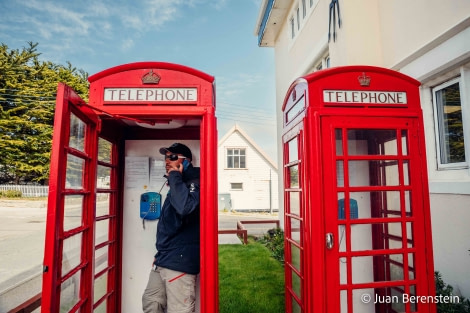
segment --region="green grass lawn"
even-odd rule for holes
[[[219,313],[261,313],[267,312],[272,313],[281,312],[285,312],[284,303],[284,270],[280,262],[272,258],[269,251],[264,245],[250,240],[249,245],[219,245]]]

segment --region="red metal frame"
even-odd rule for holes
[[[288,158],[289,152],[287,142],[293,138],[299,138],[299,176],[302,193],[300,209],[303,215],[303,228],[300,234],[304,243],[303,265],[304,283],[301,302],[302,312],[340,312],[340,290],[344,290],[349,296],[347,312],[353,313],[352,299],[352,292],[361,288],[372,288],[404,286],[403,292],[421,295],[434,295],[431,228],[422,114],[419,99],[419,82],[402,74],[386,69],[367,66],[348,66],[319,71],[301,78],[294,82],[287,92],[283,107],[283,135],[285,203],[286,257],[286,312],[292,312],[290,295],[292,286],[289,263],[292,257],[289,247],[290,238],[289,167],[293,164]],[[359,156],[336,156],[335,129],[342,129],[343,138],[347,138],[346,129],[396,129],[396,137],[401,139],[401,130],[406,131],[408,135],[407,155],[402,155],[401,146],[397,144],[398,156],[363,155]],[[343,161],[345,182],[348,178],[347,160],[384,160],[397,165],[401,172],[408,168],[410,186],[405,185],[403,174],[399,175],[399,185],[392,188],[376,186],[370,187],[336,186],[336,160]],[[391,190],[397,190],[402,195],[400,216],[392,215],[380,218],[369,218],[349,219],[349,192]],[[340,101],[324,101],[324,90],[395,92],[406,93],[407,103],[368,103]],[[371,257],[376,265],[373,273],[379,281],[368,283],[353,283],[351,259],[362,255]],[[351,251],[351,229],[354,225],[371,225],[372,250],[360,251]],[[346,251],[339,251],[338,240],[330,251],[325,246],[325,235],[332,232],[336,241],[340,236],[338,227],[345,224]],[[345,195],[345,220],[339,220],[337,208],[338,191]],[[412,193],[411,205],[414,210],[412,217],[404,213],[404,193],[407,189]],[[390,280],[390,265],[405,268],[402,280]],[[340,282],[339,258],[348,259],[346,281]],[[387,235],[390,222],[400,223],[402,231],[401,236]],[[418,304],[418,312],[435,312],[435,304]],[[389,253],[403,255],[402,264],[388,258]],[[391,249],[386,246],[391,242],[401,242],[402,249]],[[360,85],[359,79],[370,78],[370,86]],[[376,312],[384,312],[387,306],[378,304],[375,308]],[[409,239],[407,226],[413,224],[413,237]],[[408,267],[408,254],[413,256],[413,267]],[[347,141],[343,140],[343,154],[347,149]],[[406,313],[411,311],[409,302],[405,307]],[[386,168],[377,168],[383,175]],[[392,241],[384,242],[385,237]],[[408,276],[411,271],[415,277]],[[411,293],[412,286],[417,288]]]
[[[99,121],[90,109],[79,107],[84,103],[71,89],[63,84],[59,84],[58,88],[51,160],[51,164],[45,250],[44,255],[43,291],[41,308],[42,312],[58,312],[60,307],[60,286],[76,273],[80,273],[80,286],[89,284],[92,279],[92,270],[91,265],[88,261],[93,254],[93,239],[94,233],[93,220],[95,196],[94,192],[96,181],[96,159],[92,157],[96,155]],[[64,230],[64,198],[69,195],[83,195],[82,210],[82,222],[81,226],[68,230]],[[62,273],[63,242],[68,238],[82,234],[82,239],[79,264],[66,273]],[[67,154],[84,160],[84,164],[81,189],[71,188],[67,189],[65,183],[67,168]],[[70,117],[73,113],[86,124],[84,150],[80,151],[69,147]],[[75,312],[90,299],[92,290],[80,288],[80,298],[78,302],[69,312]]]
[[[42,312],[59,312],[59,295],[61,268],[61,245],[64,201],[62,195],[78,193],[85,195],[84,207],[94,208],[96,196],[95,192],[112,194],[109,215],[96,217],[93,210],[88,210],[84,220],[86,227],[78,228],[85,233],[81,262],[78,270],[83,270],[80,300],[69,312],[90,312],[104,301],[108,301],[107,308],[108,313],[121,312],[121,286],[123,217],[122,208],[123,173],[122,166],[124,158],[123,143],[126,139],[200,139],[201,195],[201,231],[200,308],[201,312],[218,312],[218,265],[217,200],[217,131],[215,113],[215,100],[214,77],[194,69],[180,65],[160,62],[140,62],[117,66],[103,71],[89,77],[90,85],[90,101],[87,105],[68,87],[62,84],[58,88],[52,152],[50,186],[46,233],[45,270],[43,284]],[[90,170],[85,173],[89,189],[76,191],[64,189],[67,146],[70,126],[68,122],[71,109],[89,124],[89,134],[94,138],[88,145],[87,155],[79,155],[85,159]],[[184,87],[197,88],[198,96],[196,100],[188,102],[156,103],[117,103],[103,101],[104,88],[117,88],[179,88]],[[181,119],[198,121],[199,126],[184,127],[181,129],[156,131],[133,126],[123,120],[137,121],[166,120]],[[115,246],[109,250],[107,269],[93,275],[94,250],[106,246]],[[107,241],[95,247],[94,242],[94,221],[110,220],[109,237]],[[98,164],[111,168],[112,176],[110,189],[96,189],[96,168]],[[112,159],[110,163],[98,161],[97,156],[98,135],[111,142],[113,148]],[[93,299],[93,280],[108,273],[108,292],[100,299]],[[162,76],[159,85],[143,85],[142,76],[150,71]]]

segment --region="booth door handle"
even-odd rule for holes
[[[334,244],[334,238],[333,233],[327,233],[326,236],[326,245],[327,249],[331,250],[333,248]]]

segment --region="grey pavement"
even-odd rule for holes
[[[0,293],[12,285],[28,278],[33,273],[40,272],[43,261],[43,256],[47,209],[47,204],[46,200],[31,201],[27,200],[10,200],[0,199]],[[278,218],[277,214],[240,212],[219,212],[218,220],[218,225],[219,229],[236,229],[237,221],[242,220],[253,220],[274,219]],[[269,229],[273,228],[275,224],[255,224],[253,225],[245,225],[249,235],[262,235]],[[219,244],[241,244],[240,239],[234,234],[221,234],[219,237]]]

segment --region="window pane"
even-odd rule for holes
[[[298,165],[293,166],[289,167],[289,178],[290,188],[298,188],[299,186],[299,176]]]
[[[69,147],[74,148],[81,151],[84,151],[84,143],[86,132],[86,124],[75,115],[71,113],[70,122],[70,130]]]
[[[78,271],[61,285],[60,298],[60,312],[68,312],[74,305],[78,303],[80,295],[80,281],[81,271]]]
[[[464,139],[462,113],[459,84],[458,82],[441,89],[435,92],[439,136],[440,148],[441,163],[445,164],[454,163],[465,162]]]
[[[97,274],[108,267],[109,257],[109,246],[105,246],[95,251],[95,267],[94,272],[95,276]]]
[[[63,226],[64,232],[78,227],[82,225],[83,205],[83,195],[66,195],[64,201],[64,222]]]
[[[110,184],[111,168],[106,166],[98,165],[97,186],[97,188],[104,189],[108,189],[110,188]]]
[[[292,162],[293,161],[298,160],[298,139],[296,136],[295,138],[289,141],[288,144],[288,155],[289,157],[288,162]]]
[[[96,217],[102,216],[110,214],[110,195],[106,193],[97,193],[96,206]]]
[[[94,224],[96,224],[95,229],[96,229],[95,236],[95,245],[98,245],[109,240],[109,221],[110,220],[106,219],[104,220],[98,221]]]
[[[291,214],[295,214],[300,216],[300,193],[298,192],[289,192],[290,212]]]
[[[73,269],[80,264],[81,261],[82,235],[83,234],[80,233],[68,238],[63,241],[62,264],[62,276],[64,276]]]
[[[85,160],[69,154],[67,156],[66,180],[66,188],[75,189],[82,189],[82,177],[84,169]]]
[[[93,298],[95,303],[101,299],[106,293],[107,291],[107,287],[108,277],[107,273],[106,273],[99,277],[100,278],[95,279],[94,287],[93,292],[94,290],[94,298]]]
[[[98,149],[98,160],[109,163],[111,163],[112,147],[112,143],[102,138],[99,138]]]

